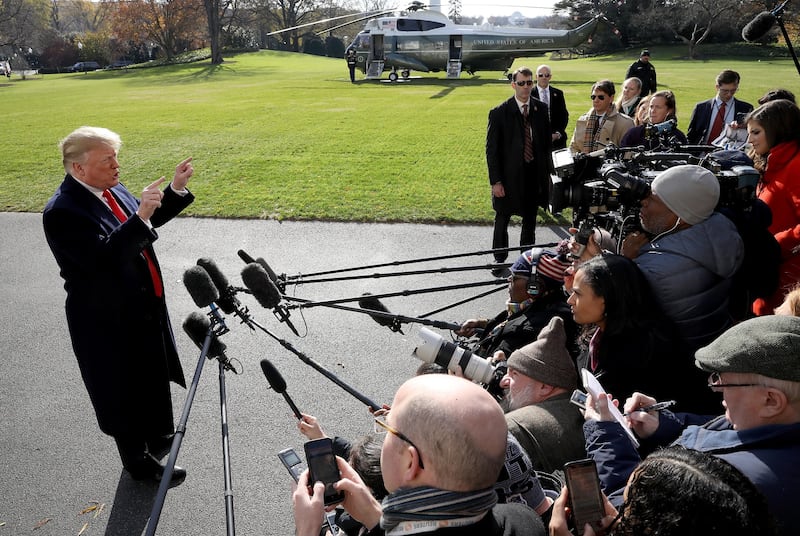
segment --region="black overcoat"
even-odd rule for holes
[[[73,348],[101,430],[109,435],[138,434],[147,437],[171,432],[173,427],[172,404],[169,387],[170,380],[185,387],[185,381],[168,315],[164,296],[156,297],[147,263],[142,253],[145,248],[158,266],[152,243],[159,236],[138,217],[131,217],[121,224],[101,200],[68,174],[44,209],[43,221],[46,238],[59,266],[67,294],[65,308]],[[194,200],[191,193],[182,197],[167,187],[161,205],[150,220],[153,227],[159,227],[174,217]],[[120,184],[111,189],[123,209],[130,216],[137,210],[138,200]]]
[[[489,111],[486,141],[486,155],[490,185],[501,181],[505,189],[505,198],[492,197],[493,209],[498,213],[535,216],[538,206],[546,207],[548,200],[549,174],[552,169],[552,145],[551,130],[546,105],[539,100],[531,97],[529,106],[532,128],[535,166],[526,166],[534,172],[526,174],[524,160],[524,120],[514,97],[513,97]]]

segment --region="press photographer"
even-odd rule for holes
[[[687,144],[685,133],[677,129],[676,102],[674,92],[667,90],[659,91],[652,95],[649,101],[649,116],[648,123],[631,128],[622,138],[619,144],[623,147],[635,147],[642,146],[648,150],[666,149],[678,145]]]

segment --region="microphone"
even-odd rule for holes
[[[207,316],[195,311],[191,313],[183,322],[183,329],[194,343],[202,350],[205,338],[211,327],[211,323]],[[227,361],[225,354],[226,345],[211,331],[211,340],[207,355],[208,359],[220,357]]]
[[[359,307],[368,311],[375,311],[388,314],[387,315],[391,314],[390,312],[380,300],[369,293],[365,293],[358,301]],[[371,318],[381,326],[389,327],[392,331],[404,334],[401,329],[399,322],[396,322],[395,319],[382,315],[367,313]]]
[[[220,324],[227,331],[224,319],[215,303],[219,298],[219,293],[207,271],[201,266],[195,265],[184,272],[183,281],[193,300],[198,307],[210,307],[216,322]]]
[[[213,260],[209,258],[199,258],[196,264],[204,269],[211,279],[218,292],[219,297],[215,301],[224,313],[230,314],[235,313],[240,304],[235,295],[235,290]]]
[[[776,15],[772,12],[768,12],[764,11],[759,14],[743,28],[742,33],[743,39],[749,42],[757,41],[763,37],[773,26],[777,21]]]
[[[241,272],[242,279],[244,283],[262,307],[273,310],[274,315],[278,318],[280,322],[285,322],[294,334],[299,336],[299,334],[289,319],[290,313],[285,307],[280,304],[282,296],[264,268],[259,263],[249,263]]]
[[[286,391],[286,383],[279,371],[275,367],[268,359],[262,359],[260,363],[263,372],[272,389],[276,392],[282,395],[292,410],[295,416],[299,421],[302,417],[302,415],[293,401]]]
[[[248,254],[243,250],[239,249],[237,253],[239,256],[246,264],[257,263],[262,266],[267,273],[269,277],[276,285],[279,279],[277,275],[267,263],[264,259],[260,257],[256,259],[254,259]]]

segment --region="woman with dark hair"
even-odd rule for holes
[[[634,147],[643,146],[648,150],[653,150],[663,146],[667,146],[673,142],[686,145],[687,141],[684,133],[677,129],[676,102],[674,92],[667,90],[655,92],[650,98],[648,105],[649,109],[648,120],[645,124],[635,126],[627,131],[620,141],[621,147]],[[662,124],[673,119],[675,123],[670,127]],[[661,125],[661,132],[654,126]]]
[[[773,100],[760,106],[749,114],[745,120],[748,132],[748,140],[751,145],[750,155],[753,159],[755,167],[762,173],[757,189],[758,198],[766,203],[772,211],[772,222],[768,229],[774,236],[781,249],[781,259],[778,290],[768,299],[756,299],[752,309],[756,315],[772,314],[773,310],[780,305],[785,295],[800,279],[800,200],[800,108],[789,100]]]
[[[593,85],[591,95],[592,107],[589,111],[578,118],[569,148],[572,153],[590,153],[610,145],[619,145],[622,137],[633,125],[633,120],[616,109],[613,101],[615,94],[615,86],[612,80],[600,80]]]
[[[609,394],[623,401],[635,391],[658,394],[654,396],[659,400],[674,399],[679,402],[681,410],[703,413],[707,410],[717,411],[720,397],[709,398],[706,375],[695,368],[693,358],[685,347],[673,324],[662,312],[646,279],[633,261],[620,255],[602,254],[578,266],[575,273],[571,293],[567,303],[571,306],[575,322],[583,327],[582,351],[577,361],[578,368],[585,368],[594,374]]]
[[[639,536],[649,534],[661,536],[682,536],[699,533],[705,536],[774,536],[776,530],[765,499],[752,482],[734,467],[722,459],[706,453],[677,446],[672,446],[655,452],[643,461],[632,473],[625,490],[624,502],[618,512],[606,498],[606,515],[602,523],[609,528],[605,533],[609,536]],[[565,510],[568,503],[568,492],[564,489],[554,505],[550,525],[550,536],[569,535]],[[594,536],[594,531],[587,527],[584,536]]]

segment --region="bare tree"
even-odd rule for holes
[[[208,30],[211,48],[211,64],[218,65],[223,62],[221,37],[223,24],[223,19],[226,13],[231,6],[231,0],[204,0],[204,5],[206,13]]]
[[[669,0],[662,3],[654,3],[650,9],[642,11],[636,19],[639,27],[661,28],[666,29],[675,37],[688,46],[688,57],[693,60],[696,56],[697,47],[711,36],[715,28],[727,22],[731,16],[736,16],[745,3],[743,0]]]

